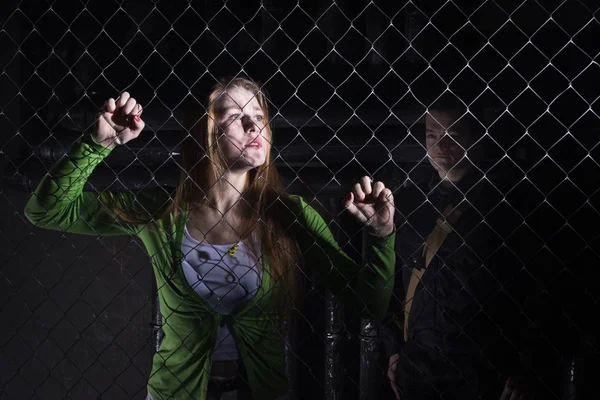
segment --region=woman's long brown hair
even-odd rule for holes
[[[282,218],[287,209],[283,200],[284,188],[277,169],[272,160],[271,154],[272,134],[266,97],[257,84],[245,78],[238,77],[228,81],[221,81],[215,85],[209,95],[206,112],[192,127],[180,148],[180,161],[181,173],[179,183],[173,201],[165,211],[177,215],[181,214],[186,204],[192,210],[196,207],[209,206],[218,191],[219,183],[228,167],[219,144],[221,131],[217,123],[219,98],[231,90],[240,88],[251,92],[256,98],[263,112],[265,123],[263,135],[267,140],[267,155],[264,164],[248,173],[246,187],[241,196],[243,215],[241,226],[237,227],[241,240],[247,241],[264,259],[268,260],[269,272],[274,283],[274,304],[281,317],[286,320],[297,301],[302,278],[297,265],[299,252],[297,242],[283,224],[288,218]],[[131,217],[117,211],[118,217],[132,223]]]

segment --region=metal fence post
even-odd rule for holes
[[[383,365],[383,359],[381,349],[381,342],[379,334],[379,324],[373,320],[364,318],[361,320],[360,335],[360,393],[359,400],[366,400],[375,399],[381,397],[381,389],[385,383],[382,371]],[[363,232],[362,248],[363,264],[366,265],[365,253],[366,255],[365,240],[367,233]]]
[[[325,344],[325,400],[337,400],[342,397],[344,382],[344,370],[343,363],[341,359],[344,333],[343,314],[343,307],[337,299],[332,294],[328,292],[325,298],[325,330],[324,334]],[[338,218],[339,211],[339,207],[338,203],[334,197],[330,197],[328,202],[330,213]],[[332,232],[336,240],[339,240],[339,229],[336,229],[338,225],[333,223]]]

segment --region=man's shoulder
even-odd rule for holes
[[[397,182],[397,186],[396,191],[407,195],[426,197],[431,189],[431,184],[435,171],[430,168],[420,168],[412,171],[405,176],[403,180]]]

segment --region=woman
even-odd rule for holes
[[[163,323],[164,338],[154,358],[148,389],[150,399],[219,399],[222,392],[238,390],[238,398],[274,399],[287,393],[282,326],[294,305],[301,271],[305,271],[321,281],[336,294],[378,318],[382,317],[388,305],[394,270],[393,198],[389,189],[364,177],[345,200],[345,208],[369,230],[367,250],[369,265],[362,269],[340,250],[323,219],[299,197],[285,194],[270,154],[272,134],[268,121],[268,105],[257,84],[237,77],[228,83],[218,83],[209,95],[207,112],[198,122],[181,147],[181,179],[173,199],[161,187],[136,193],[83,192],[84,183],[93,170],[116,146],[137,138],[144,127],[142,108],[127,92],[107,101],[93,132],[79,140],[41,182],[26,207],[26,215],[31,222],[40,227],[82,234],[107,235],[135,234],[143,241],[152,259]]]

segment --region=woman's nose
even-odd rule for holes
[[[242,118],[242,122],[244,130],[245,131],[249,132],[253,132],[258,130],[258,126],[257,126],[255,121],[253,121],[251,117],[246,115],[245,114]]]

